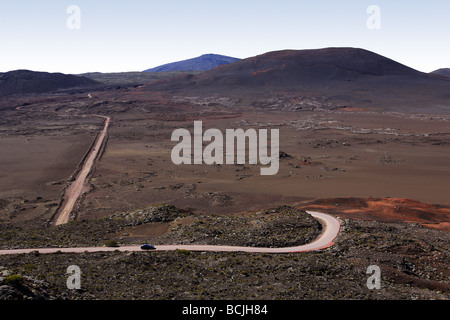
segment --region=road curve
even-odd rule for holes
[[[105,116],[97,116],[100,117],[105,118],[104,126],[94,145],[90,151],[80,171],[77,175],[75,179],[72,183],[66,190],[63,203],[56,216],[54,223],[54,225],[59,225],[64,224],[68,222],[70,218],[70,214],[74,207],[76,202],[81,195],[84,190],[86,179],[97,157],[107,133],[108,127],[110,122],[110,118]]]
[[[178,249],[182,249],[192,251],[230,252],[268,253],[289,253],[313,251],[327,248],[332,246],[340,230],[340,222],[335,218],[327,214],[318,212],[306,211],[311,215],[322,222],[324,231],[317,239],[310,243],[303,245],[291,247],[279,248],[247,247],[219,245],[221,246],[205,245],[155,245],[157,251],[173,251]],[[47,248],[25,249],[0,250],[0,255],[13,254],[20,254],[33,252],[37,251],[42,254],[59,252],[68,253],[99,252],[122,251],[142,251],[139,244],[132,246],[110,247],[86,247],[64,248]]]

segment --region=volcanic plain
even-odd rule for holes
[[[70,239],[60,245],[96,245],[107,240],[123,244],[147,242],[162,243],[182,241],[188,243],[215,241],[217,228],[236,233],[224,239],[258,246],[252,239],[240,239],[235,228],[228,227],[245,216],[250,226],[265,225],[272,219],[254,220],[260,214],[276,214],[284,207],[322,211],[340,217],[345,227],[337,240],[338,245],[329,251],[325,260],[340,257],[340,266],[358,260],[358,274],[364,274],[365,261],[371,260],[370,251],[375,250],[382,257],[375,261],[386,264],[393,290],[381,295],[369,294],[369,298],[448,298],[448,245],[441,239],[447,239],[450,231],[449,167],[450,149],[450,112],[441,104],[443,97],[429,103],[434,107],[419,109],[416,100],[412,109],[380,108],[365,101],[360,105],[353,99],[350,104],[312,92],[272,90],[246,95],[214,87],[206,90],[177,90],[172,83],[195,81],[195,76],[177,75],[174,81],[117,86],[101,89],[6,97],[0,103],[0,218],[3,248],[57,245],[47,237],[67,232]],[[280,168],[277,175],[261,176],[259,164],[174,165],[170,156],[176,142],[170,141],[174,129],[185,128],[192,132],[194,121],[202,121],[204,129],[280,129]],[[103,127],[104,119],[97,115],[111,117],[106,142],[89,176],[88,191],[79,199],[68,226],[51,226],[66,190]],[[132,225],[107,226],[103,231],[92,231],[96,222],[102,227],[108,217],[142,210],[150,205],[171,205],[184,213],[172,221],[161,221]],[[362,281],[358,292],[350,294],[350,282],[337,266],[327,275],[325,264],[318,277],[339,278],[344,287],[329,295],[308,292],[283,294],[276,288],[276,294],[239,291],[239,298],[263,297],[308,298],[367,298]],[[162,288],[159,295],[143,294],[148,298],[207,297],[230,298],[226,284],[221,282],[221,290],[210,294],[194,291]],[[135,294],[124,289],[131,285],[123,283],[123,297],[102,290],[84,291],[83,298],[130,298]],[[169,261],[179,268],[181,263],[174,253],[158,253],[154,259],[164,261],[167,278],[172,271]],[[406,254],[418,267],[422,262],[424,270],[410,270],[402,265],[400,256]],[[10,258],[1,257],[0,264],[20,272],[23,268]],[[426,268],[422,258],[428,260],[436,256],[437,276]],[[35,256],[40,262],[30,262],[35,257],[27,256],[27,264],[34,263],[41,271],[46,257]],[[284,288],[289,275],[283,273],[282,280],[264,279]],[[100,232],[98,240],[87,237],[84,241],[74,235],[90,231],[92,237]],[[107,259],[140,260],[139,255],[116,257],[112,253]],[[273,235],[285,233],[278,228],[291,216],[287,215],[282,223],[276,224]],[[56,298],[74,297],[55,288]],[[205,259],[228,259],[225,253],[219,256],[207,254]],[[97,264],[106,257],[99,254],[91,254]],[[407,237],[411,237],[414,254],[408,251]],[[316,226],[304,234],[316,235],[320,228]],[[315,273],[308,273],[306,282],[313,284]],[[241,255],[232,254],[246,265],[248,259]],[[270,236],[254,232],[268,243]],[[51,284],[55,275],[47,277],[40,277]],[[34,235],[33,242],[26,239],[27,232]],[[23,242],[12,241],[11,232]],[[399,236],[394,239],[388,237],[390,231]],[[283,257],[282,265],[287,267],[288,261]],[[67,255],[68,260],[76,260],[75,256]],[[201,258],[195,268],[201,269]],[[249,272],[243,267],[239,267],[240,272]]]
[[[86,219],[105,216],[118,211],[132,210],[150,204],[166,203],[207,213],[226,214],[249,210],[259,210],[275,205],[300,205],[309,201],[326,198],[366,197],[411,199],[426,203],[449,206],[448,189],[450,142],[449,116],[443,115],[393,113],[340,109],[333,110],[283,111],[282,103],[275,99],[270,107],[249,107],[225,97],[164,97],[145,92],[141,89],[119,90],[112,92],[95,92],[92,99],[85,94],[65,97],[37,97],[2,108],[3,120],[0,141],[2,152],[2,221],[10,222],[44,223],[54,213],[63,191],[103,125],[103,120],[94,115],[101,114],[112,117],[106,148],[90,179],[90,190],[81,202],[77,211],[78,218]],[[194,120],[201,120],[205,129],[216,128],[224,132],[228,128],[276,128],[280,130],[280,170],[275,176],[261,176],[259,172],[260,165],[176,165],[171,162],[171,150],[177,143],[171,141],[171,133],[179,127],[192,131]],[[305,99],[305,103],[321,106],[321,101]]]

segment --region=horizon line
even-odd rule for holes
[[[396,62],[404,65],[417,71],[425,73],[432,73],[439,70],[444,69],[450,69],[450,67],[442,66],[439,68],[429,71],[422,71],[417,68],[408,65],[371,50],[359,47],[347,46],[331,46],[329,47],[312,48],[304,49],[286,49],[273,50],[251,56],[243,58],[215,53],[210,53],[212,52],[202,54],[195,57],[185,58],[178,60],[161,64],[142,70],[133,70],[111,71],[95,71],[75,72],[53,71],[47,71],[34,69],[30,68],[26,68],[10,69],[6,71],[0,71],[0,74],[11,72],[20,71],[25,71],[61,74],[72,75],[82,75],[92,73],[110,74],[119,73],[156,73],[158,72],[145,71],[148,70],[178,62],[186,61],[202,57],[208,55],[215,55],[233,58],[236,59],[243,60],[255,57],[269,53],[273,52],[290,51],[306,51],[313,50],[336,49],[356,49],[363,50],[374,53],[392,60]]]

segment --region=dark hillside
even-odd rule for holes
[[[232,64],[224,65],[197,75],[182,76],[150,85],[148,89],[152,90],[176,92],[183,94],[195,94],[233,95],[251,102],[264,96],[269,97],[288,94],[298,96],[325,97],[331,104],[376,109],[386,109],[400,111],[406,111],[425,107],[430,110],[450,109],[450,79],[420,72],[386,57],[366,50],[354,48],[327,48],[314,50],[287,50],[272,52],[241,60]]]
[[[69,75],[58,73],[37,72],[26,70],[18,70],[16,71],[11,71],[6,73],[0,74],[0,96],[7,96],[25,94],[36,94],[56,91],[61,89],[78,88],[84,88],[98,86],[100,83],[82,76]]]

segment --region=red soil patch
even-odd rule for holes
[[[332,213],[344,218],[367,220],[372,220],[386,222],[399,222],[418,223],[426,227],[440,230],[450,232],[450,207],[446,206],[423,203],[415,200],[399,198],[331,198],[327,199],[320,199],[299,207],[303,209],[315,210]]]
[[[270,68],[269,69],[257,71],[252,72],[252,76],[257,76],[261,74],[267,73],[268,72],[273,70]]]

